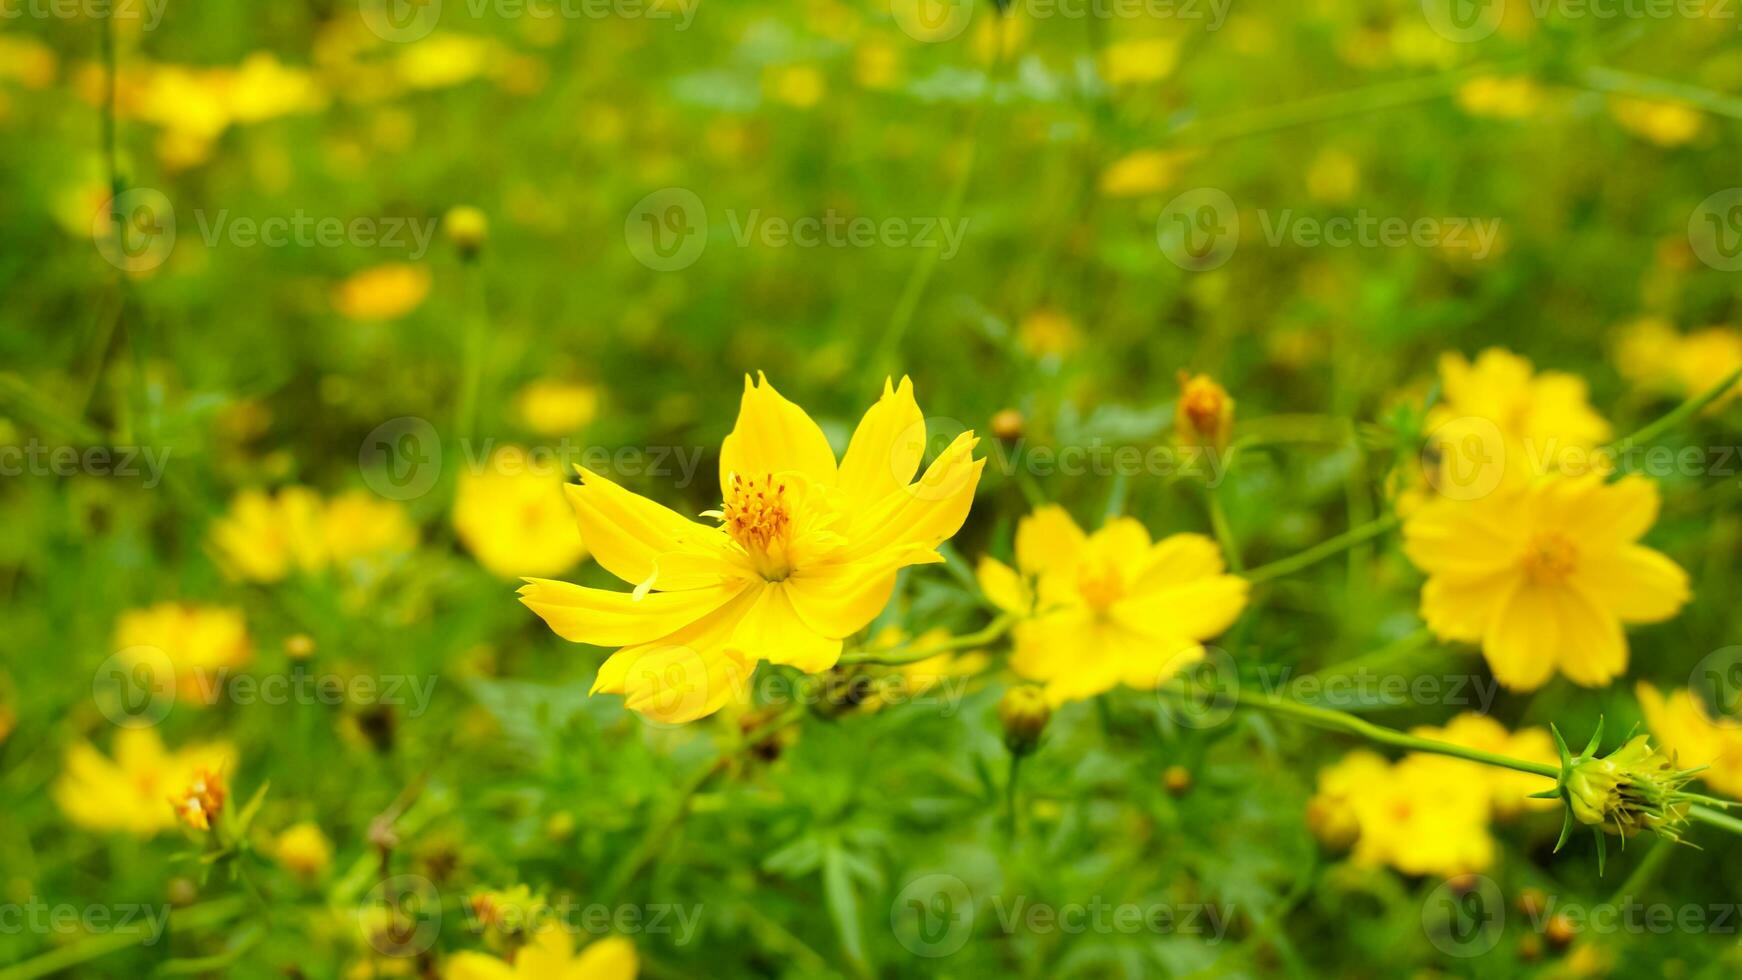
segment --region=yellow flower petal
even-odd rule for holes
[[[1132,592],[1141,593],[1190,582],[1203,577],[1220,574],[1224,569],[1224,557],[1218,544],[1207,536],[1189,533],[1181,533],[1169,536],[1156,543],[1148,552],[1141,572],[1131,585]]]
[[[746,376],[739,414],[735,427],[722,443],[720,466],[722,494],[729,494],[729,481],[734,473],[745,478],[796,471],[821,486],[833,486],[836,480],[836,460],[825,435],[804,410],[778,393],[765,377],[758,374],[759,386]]]
[[[866,412],[854,433],[839,467],[838,483],[843,496],[862,505],[869,505],[910,483],[922,462],[926,441],[926,429],[923,415],[914,397],[911,380],[904,376],[897,388],[886,381],[883,397]]]
[[[1568,679],[1581,686],[1594,687],[1606,685],[1625,671],[1628,660],[1628,647],[1621,623],[1614,613],[1601,607],[1576,587],[1557,590],[1557,609],[1560,630],[1559,669]]]
[[[1029,590],[1016,571],[1009,566],[987,555],[981,558],[976,569],[976,575],[979,585],[987,600],[1000,610],[1016,615],[1022,615],[1028,611],[1031,601]]]
[[[583,483],[567,485],[566,489],[584,540],[601,566],[624,581],[636,585],[648,580],[656,570],[656,561],[667,552],[688,551],[706,553],[723,551],[727,539],[719,530],[688,519],[670,509],[631,492],[590,470],[578,467]],[[675,568],[663,571],[656,587],[667,590],[694,588],[716,583],[693,568],[680,575]]]
[[[842,647],[841,636],[827,637],[811,627],[795,610],[785,583],[772,583],[760,589],[754,604],[738,624],[726,646],[750,663],[760,660],[789,665],[809,673],[816,673],[833,666],[839,658]]]
[[[445,980],[516,980],[516,973],[513,967],[498,959],[481,953],[466,951],[454,954],[448,961],[444,974]]]
[[[1114,619],[1127,629],[1139,635],[1158,637],[1182,637],[1195,640],[1210,638],[1228,628],[1244,609],[1249,588],[1248,581],[1234,576],[1221,575],[1129,597],[1114,603],[1110,610]]]
[[[919,482],[897,489],[872,506],[851,528],[842,558],[853,561],[889,549],[930,550],[959,531],[969,512],[985,460],[972,458],[972,451],[977,442],[972,432],[962,433],[935,459]]]
[[[638,959],[634,945],[624,937],[612,936],[598,940],[587,947],[577,959],[570,973],[570,980],[635,980],[638,973]]]
[[[635,594],[594,589],[546,579],[530,579],[519,591],[522,603],[544,619],[554,632],[572,642],[604,646],[622,646],[648,642],[672,633],[677,625],[690,623],[718,609],[741,591],[743,582],[734,587],[723,587],[673,592],[652,592],[636,598]]]
[[[1658,551],[1638,545],[1630,545],[1614,551],[1592,555],[1582,561],[1573,581],[1612,614],[1627,623],[1654,623],[1672,618],[1691,598],[1688,575],[1679,565]]]
[[[816,632],[824,636],[839,638],[845,637],[865,627],[883,610],[894,588],[896,580],[894,571],[876,563],[839,563],[799,568],[780,585],[799,617]]]
[[[1483,643],[1484,654],[1496,680],[1509,689],[1527,691],[1541,687],[1552,675],[1559,658],[1557,653],[1561,639],[1556,602],[1548,590],[1526,583],[1519,583],[1501,603],[1488,627]]]
[[[1025,575],[1035,575],[1047,568],[1075,563],[1087,537],[1062,506],[1048,504],[1041,507],[1019,521],[1015,537],[1015,549],[1018,567]]]

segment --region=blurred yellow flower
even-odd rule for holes
[[[564,572],[587,555],[587,548],[577,531],[570,508],[564,498],[562,477],[553,465],[542,463],[520,446],[506,445],[495,449],[479,467],[468,466],[460,475],[453,512],[454,527],[461,542],[488,571],[506,578],[549,575]]]
[[[103,832],[124,832],[147,837],[174,826],[179,818],[170,796],[188,788],[201,771],[224,772],[233,766],[236,752],[226,743],[194,744],[173,753],[168,751],[153,728],[118,730],[113,743],[113,761],[83,741],[68,749],[62,773],[52,790],[56,803],[71,822],[85,829]]]
[[[1528,360],[1498,347],[1482,351],[1473,364],[1457,353],[1447,353],[1440,358],[1441,399],[1427,415],[1426,428],[1439,459],[1431,480],[1441,494],[1461,498],[1480,497],[1502,486],[1515,487],[1536,476],[1565,469],[1576,474],[1596,465],[1589,451],[1607,441],[1613,433],[1608,423],[1589,406],[1586,382],[1571,374],[1549,371],[1536,373]]]
[[[1112,197],[1132,197],[1158,193],[1172,186],[1179,178],[1182,167],[1196,154],[1192,151],[1168,151],[1148,149],[1132,152],[1112,162],[1101,174],[1100,189],[1104,195]]]
[[[1474,116],[1510,119],[1523,119],[1537,114],[1544,100],[1543,89],[1529,76],[1515,76],[1511,77],[1484,75],[1471,79],[1459,88],[1456,97],[1458,105],[1466,112]]]
[[[41,42],[30,36],[0,35],[0,79],[14,79],[29,89],[42,89],[53,83],[58,67],[58,61],[53,51]]]
[[[862,88],[877,90],[889,89],[899,84],[903,76],[901,49],[882,39],[868,39],[860,44],[855,54],[855,79]]]
[[[318,878],[331,864],[332,846],[317,823],[303,822],[290,827],[278,835],[272,846],[272,853],[280,865],[300,877],[307,879]]]
[[[1354,750],[1334,764],[1321,769],[1317,778],[1317,792],[1307,805],[1306,820],[1308,828],[1328,850],[1343,851],[1351,847],[1360,835],[1361,827],[1356,801],[1372,794],[1389,778],[1390,762],[1371,750]]]
[[[321,516],[325,555],[337,564],[387,560],[406,554],[417,546],[418,533],[402,504],[382,498],[370,491],[358,488],[346,491],[325,502]]]
[[[1358,161],[1347,152],[1329,146],[1317,154],[1308,168],[1306,178],[1308,191],[1315,200],[1333,204],[1347,202],[1360,187],[1360,171]]]
[[[322,522],[323,505],[317,493],[305,487],[285,487],[273,495],[253,489],[238,492],[225,515],[212,523],[208,538],[219,563],[231,575],[244,580],[267,583],[281,581],[294,571],[313,572],[323,568],[327,561],[327,537]]]
[[[1055,309],[1042,308],[1031,311],[1023,318],[1017,329],[1017,341],[1031,357],[1061,357],[1075,351],[1081,344],[1081,337],[1075,322],[1067,315]]]
[[[1156,37],[1126,40],[1108,44],[1103,52],[1103,72],[1107,82],[1113,86],[1159,81],[1171,74],[1177,62],[1180,43],[1177,38]]]
[[[621,937],[610,936],[591,943],[577,956],[572,938],[564,928],[552,925],[538,932],[531,943],[520,950],[511,963],[484,954],[467,951],[454,954],[447,967],[444,980],[634,980],[638,973],[638,960],[633,943]]]
[[[1176,402],[1174,422],[1174,439],[1179,445],[1225,450],[1230,440],[1234,421],[1235,401],[1222,386],[1206,374],[1190,375],[1182,370],[1178,375],[1181,392]]]
[[[1696,776],[1715,791],[1742,800],[1742,722],[1730,717],[1713,719],[1700,700],[1689,689],[1678,689],[1665,696],[1652,685],[1641,683],[1636,689],[1647,724],[1664,750],[1672,754],[1677,768],[1709,767]]]
[[[779,102],[799,108],[811,108],[820,103],[824,97],[827,89],[826,81],[820,70],[811,65],[785,65],[770,68],[767,76],[766,87],[771,97]]]
[[[340,314],[354,320],[375,321],[396,319],[414,310],[423,302],[430,290],[432,278],[428,267],[404,262],[390,262],[360,271],[339,284],[334,291],[333,305]]]
[[[1421,726],[1411,730],[1415,735],[1508,757],[1558,766],[1558,752],[1549,731],[1539,727],[1510,732],[1497,720],[1476,712],[1466,712],[1454,717],[1445,727]],[[1463,785],[1474,791],[1486,791],[1496,816],[1505,819],[1525,810],[1557,810],[1562,804],[1556,799],[1529,799],[1530,794],[1553,788],[1553,780],[1535,775],[1469,761],[1449,759],[1452,764],[1463,771]]]
[[[1636,474],[1608,484],[1599,473],[1577,477],[1549,476],[1522,488],[1498,491],[1471,500],[1435,499],[1413,512],[1404,523],[1404,552],[1428,577],[1421,594],[1421,615],[1441,639],[1479,643],[1496,679],[1510,690],[1535,690],[1559,672],[1583,687],[1603,686],[1625,671],[1629,652],[1622,624],[1659,622],[1673,617],[1690,598],[1688,575],[1665,555],[1637,543],[1658,517],[1659,496],[1656,484]]]
[[[230,113],[236,122],[245,124],[258,122],[288,114],[320,110],[327,104],[326,92],[308,71],[283,65],[269,52],[256,52],[247,56],[235,70],[229,80],[228,99]]]
[[[405,46],[394,62],[394,69],[401,82],[414,89],[435,89],[455,86],[485,75],[501,63],[503,51],[497,42],[481,36],[453,33],[432,35]]]
[[[596,415],[599,402],[599,390],[594,386],[580,383],[544,379],[531,382],[524,386],[515,397],[515,405],[521,419],[529,429],[543,436],[559,436],[572,435],[592,422]]]
[[[1488,831],[1489,805],[1486,793],[1470,792],[1463,761],[1437,755],[1414,753],[1393,764],[1382,780],[1353,795],[1351,802],[1359,831],[1351,857],[1357,865],[1371,866],[1388,865],[1405,874],[1451,876],[1484,870],[1492,864],[1495,844]]]
[[[1704,118],[1700,111],[1683,102],[1655,100],[1616,96],[1610,99],[1610,113],[1622,128],[1655,144],[1667,147],[1680,146],[1693,140],[1702,131]]]
[[[1676,392],[1682,390],[1683,380],[1680,374],[1681,337],[1669,320],[1659,316],[1642,316],[1618,328],[1615,337],[1616,366],[1622,376],[1639,387],[1658,392]]]
[[[1092,535],[1086,535],[1061,507],[1047,504],[1021,520],[1017,530],[1018,572],[988,558],[979,565],[982,587],[994,602],[1009,610],[1021,609],[1026,594],[1034,595],[1034,609],[1016,624],[1011,667],[1019,676],[1042,683],[1052,704],[1089,698],[1121,684],[1143,690],[1156,689],[1205,654],[1201,642],[1228,628],[1245,606],[1249,583],[1224,572],[1223,556],[1215,542],[1198,534],[1175,534],[1153,544],[1147,528],[1130,517],[1113,518]]]
[[[146,608],[124,611],[119,618],[114,643],[124,652],[133,648],[151,648],[161,652],[173,669],[178,698],[196,705],[209,704],[206,694],[214,689],[215,674],[220,670],[242,666],[252,659],[253,650],[242,611],[238,609],[173,602],[162,602]]]
[[[636,587],[633,593],[617,593],[535,578],[521,590],[522,601],[567,640],[621,648],[603,663],[593,690],[626,695],[628,707],[662,722],[685,722],[711,713],[741,697],[754,665],[761,659],[815,673],[835,665],[845,638],[863,628],[885,607],[901,567],[943,561],[935,548],[962,527],[985,461],[972,459],[975,435],[962,432],[914,483],[926,446],[926,426],[908,379],[886,385],[882,397],[864,415],[838,464],[825,434],[807,414],[761,378],[759,385],[746,378],[737,424],[721,446],[721,509],[704,515],[721,521],[718,527],[699,524],[584,469],[582,485],[567,487],[583,534],[603,568]]]

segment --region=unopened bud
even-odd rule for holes
[[[1181,370],[1179,377],[1181,392],[1176,405],[1175,420],[1176,441],[1183,445],[1222,450],[1228,445],[1233,425],[1235,402],[1221,385],[1207,375],[1201,374],[1192,376]]]
[[[1190,790],[1193,784],[1192,776],[1189,770],[1179,765],[1172,765],[1165,770],[1163,776],[1163,784],[1168,793],[1176,797],[1184,794]]]
[[[1004,732],[1006,745],[1014,755],[1023,756],[1033,752],[1051,716],[1052,710],[1041,688],[1030,684],[1008,689],[998,704],[998,716]]]
[[[482,247],[488,236],[488,220],[484,212],[473,206],[462,205],[451,208],[444,217],[443,224],[446,235],[463,258],[469,259],[475,256]]]
[[[991,419],[990,429],[996,438],[1007,443],[1012,443],[1021,439],[1025,430],[1025,418],[1019,410],[1012,408],[1007,408],[997,412]]]

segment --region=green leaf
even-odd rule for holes
[[[867,972],[857,897],[852,884],[847,855],[839,846],[830,846],[824,851],[823,880],[827,904],[845,953],[849,960],[861,967],[860,972]]]

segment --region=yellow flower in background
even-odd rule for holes
[[[323,504],[318,494],[305,487],[285,487],[272,496],[258,490],[243,490],[233,499],[227,513],[212,524],[208,538],[220,564],[233,576],[252,582],[271,583],[281,581],[293,572],[314,572],[324,567],[328,559],[326,534],[322,522]]]
[[[1360,169],[1358,161],[1347,152],[1328,146],[1317,154],[1308,168],[1306,178],[1308,191],[1316,200],[1334,204],[1347,202],[1360,187]]]
[[[489,955],[468,951],[455,954],[448,963],[444,976],[445,980],[634,980],[638,973],[638,958],[632,943],[621,937],[607,937],[592,943],[577,955],[572,938],[564,928],[552,926],[539,931],[530,944],[520,950],[511,963]]]
[[[418,533],[402,504],[379,497],[370,491],[358,488],[346,491],[326,501],[322,509],[320,521],[324,538],[324,554],[334,562],[340,564],[392,559],[410,552],[418,544]]]
[[[280,865],[300,877],[310,879],[318,877],[330,866],[333,848],[317,823],[305,822],[294,825],[280,833],[273,843],[271,852]]]
[[[153,728],[122,729],[114,736],[112,760],[84,741],[68,749],[62,773],[52,791],[57,805],[72,823],[85,829],[103,832],[122,832],[148,837],[174,826],[179,818],[170,796],[185,791],[201,772],[223,773],[234,767],[235,750],[226,743],[194,744],[175,752],[168,751]]]
[[[1032,311],[1023,318],[1017,329],[1017,340],[1025,351],[1034,357],[1060,357],[1075,351],[1081,344],[1081,336],[1075,323],[1069,316],[1055,309],[1041,308]]]
[[[1205,654],[1201,642],[1225,630],[1244,608],[1249,583],[1224,572],[1223,556],[1215,542],[1198,534],[1176,534],[1153,543],[1146,527],[1130,517],[1113,518],[1091,536],[1084,533],[1061,507],[1047,504],[1019,522],[1017,534],[1018,567],[1033,572],[1013,572],[991,558],[981,561],[980,577],[989,597],[1005,609],[1018,609],[1032,575],[1033,612],[1017,623],[1011,667],[1022,677],[1042,683],[1052,704],[1088,698],[1121,684],[1142,690],[1156,689]]]
[[[855,79],[862,88],[873,90],[884,90],[893,88],[901,82],[904,74],[903,70],[902,49],[880,39],[867,39],[860,44],[855,53]]]
[[[499,43],[480,35],[445,33],[435,34],[404,46],[394,61],[393,70],[400,81],[412,89],[435,89],[455,86],[485,75],[500,66],[505,53]]]
[[[1733,327],[1715,326],[1693,331],[1684,337],[1677,352],[1677,375],[1680,379],[1683,393],[1689,396],[1698,395],[1710,390],[1742,366],[1742,333]],[[1742,385],[1732,385],[1727,394],[1715,401],[1709,411],[1716,410],[1738,395]]]
[[[1180,42],[1177,38],[1158,37],[1127,40],[1108,44],[1103,52],[1103,74],[1108,84],[1115,86],[1158,81],[1170,75],[1177,64]]]
[[[1196,155],[1194,151],[1167,151],[1150,149],[1134,151],[1114,161],[1102,173],[1099,184],[1102,194],[1111,197],[1132,197],[1158,193],[1167,189],[1177,182],[1184,164],[1188,162]]]
[[[1590,407],[1586,382],[1573,375],[1555,371],[1536,372],[1529,361],[1499,347],[1482,351],[1473,364],[1458,353],[1444,354],[1440,360],[1441,399],[1428,413],[1426,427],[1438,456],[1438,465],[1430,475],[1434,487],[1443,495],[1464,499],[1484,496],[1503,486],[1515,487],[1535,476],[1560,469],[1563,464],[1577,473],[1594,464],[1589,451],[1607,441],[1613,433],[1608,423]]]
[[[1673,617],[1690,598],[1688,575],[1667,556],[1637,543],[1656,520],[1660,500],[1656,484],[1635,474],[1612,484],[1592,473],[1582,477],[1550,476],[1524,487],[1470,500],[1435,499],[1413,512],[1404,523],[1404,552],[1428,577],[1422,589],[1421,614],[1440,639],[1479,643],[1496,679],[1510,690],[1535,690],[1558,671],[1579,686],[1603,686],[1625,671],[1629,652],[1622,624],[1659,622]]]
[[[12,79],[31,89],[42,89],[53,83],[58,67],[57,57],[52,50],[38,40],[28,36],[0,35],[0,79]]]
[[[1715,791],[1742,800],[1742,723],[1733,718],[1713,719],[1699,698],[1688,689],[1678,689],[1665,696],[1652,685],[1641,683],[1636,689],[1647,724],[1664,750],[1672,754],[1677,768],[1709,767],[1696,776]]]
[[[1470,80],[1460,87],[1456,95],[1456,101],[1463,110],[1473,116],[1512,119],[1528,118],[1538,113],[1544,100],[1544,92],[1534,79],[1527,76],[1479,76]]]
[[[587,555],[587,546],[576,530],[573,514],[564,498],[562,475],[552,465],[542,463],[520,446],[507,445],[495,449],[480,467],[468,467],[460,474],[453,513],[454,526],[459,539],[485,569],[505,578],[550,575],[566,571]]]
[[[1361,831],[1360,816],[1356,803],[1359,798],[1370,795],[1389,777],[1390,763],[1377,753],[1365,749],[1353,751],[1337,762],[1320,770],[1317,779],[1317,791],[1307,805],[1306,822],[1311,833],[1330,851],[1343,851],[1349,849],[1359,837]]]
[[[718,527],[693,521],[583,469],[583,483],[568,488],[582,533],[600,565],[635,588],[633,593],[612,592],[534,578],[521,591],[522,601],[565,639],[619,649],[602,664],[593,691],[626,695],[626,706],[661,722],[684,722],[709,714],[741,695],[758,660],[818,673],[836,664],[845,638],[863,628],[885,607],[901,567],[943,561],[935,548],[962,527],[985,461],[972,459],[975,436],[962,432],[913,483],[926,447],[926,425],[908,379],[889,385],[858,425],[839,464],[824,433],[802,409],[781,395],[763,377],[757,385],[746,378],[737,423],[721,447],[721,509],[710,513]]]
[[[531,382],[524,386],[515,397],[516,410],[525,425],[538,434],[551,437],[571,435],[589,425],[596,416],[599,403],[599,390],[593,385],[545,379]]]
[[[179,699],[196,704],[209,704],[206,695],[213,690],[217,671],[241,666],[252,660],[253,650],[241,609],[172,602],[162,602],[143,609],[129,610],[120,614],[114,644],[124,652],[133,648],[151,648],[161,652],[173,670]],[[151,663],[140,657],[134,663]]]
[[[812,108],[821,102],[827,91],[827,84],[822,72],[813,65],[786,65],[772,67],[768,70],[765,86],[771,98],[779,102],[799,108]]]
[[[317,111],[327,105],[327,95],[317,80],[306,70],[285,66],[268,52],[255,52],[247,56],[235,70],[229,82],[228,99],[231,114],[236,122],[247,124],[295,113]]]
[[[1351,803],[1359,831],[1351,856],[1356,865],[1371,866],[1388,865],[1405,874],[1451,876],[1485,870],[1494,862],[1494,842],[1489,832],[1489,802],[1486,793],[1470,793],[1463,761],[1436,755],[1415,753],[1395,763],[1380,781],[1352,794]]]
[[[1699,135],[1703,128],[1704,118],[1701,112],[1687,103],[1616,96],[1611,98],[1609,106],[1612,116],[1622,128],[1659,146],[1672,147],[1686,144]]]
[[[1415,735],[1495,754],[1550,765],[1558,765],[1559,756],[1551,735],[1545,728],[1529,728],[1510,733],[1498,720],[1475,712],[1464,712],[1443,727],[1421,726],[1411,730]],[[1464,772],[1464,786],[1487,791],[1495,816],[1505,819],[1525,810],[1557,810],[1562,804],[1556,799],[1529,799],[1530,794],[1553,788],[1553,779],[1469,761],[1449,759]]]
[[[1189,375],[1181,370],[1178,375],[1181,392],[1175,407],[1174,438],[1180,445],[1225,450],[1230,440],[1234,418],[1235,402],[1221,385],[1206,374]]]
[[[379,321],[397,319],[420,306],[431,289],[432,276],[427,267],[406,262],[390,262],[358,272],[335,287],[332,301],[335,309],[349,319],[364,321]]]
[[[1619,374],[1637,386],[1657,392],[1676,392],[1682,389],[1683,380],[1680,375],[1681,336],[1669,320],[1658,316],[1643,316],[1616,329],[1615,337],[1616,364]]]
[[[985,672],[991,664],[991,657],[981,650],[947,651],[917,661],[888,668],[884,677],[897,679],[900,685],[894,688],[874,687],[864,703],[868,710],[878,710],[883,704],[885,690],[893,695],[888,701],[909,701],[922,696],[948,681],[958,678],[971,678]],[[868,652],[888,652],[903,648],[921,650],[948,642],[952,636],[947,628],[934,628],[911,638],[899,626],[887,626],[862,646]]]

